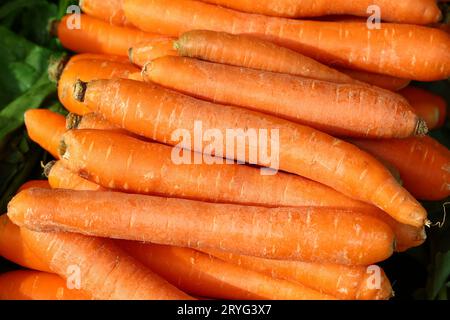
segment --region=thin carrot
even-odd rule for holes
[[[410,86],[404,89],[400,92],[410,103],[413,108],[418,115],[426,121],[429,129],[433,129],[438,128],[444,125],[446,119],[447,113],[447,104],[445,100],[441,97],[430,92],[419,88]]]
[[[398,78],[381,74],[372,73],[363,71],[338,68],[339,71],[355,79],[378,87],[393,91],[398,91],[404,88],[410,84],[411,80],[407,79]]]
[[[47,151],[55,158],[59,158],[58,148],[59,142],[62,135],[66,130],[65,127],[65,117],[57,113],[44,109],[34,109],[26,111],[24,116],[25,120],[25,123],[29,137]]]
[[[333,135],[379,138],[400,138],[426,134],[426,127],[424,121],[418,118],[404,98],[389,91],[357,84],[338,84],[288,75],[226,65],[186,58],[168,56],[149,62],[143,70],[144,79],[187,94],[214,102],[235,105],[273,115],[318,129]]]
[[[79,79],[86,81],[97,79],[127,78],[131,74],[140,70],[137,68],[129,63],[128,64],[106,60],[94,60],[80,59],[78,55],[68,62],[59,78],[58,85],[58,97],[65,108],[71,112],[82,115],[91,112],[85,106],[77,101],[73,97],[73,82]]]
[[[235,164],[175,164],[172,160],[173,148],[157,143],[146,143],[121,134],[94,130],[77,130],[68,132],[64,135],[63,160],[65,167],[58,163],[54,166],[67,168],[104,187],[127,192],[173,197],[212,202],[257,205],[272,207],[288,206],[292,207],[307,206],[320,206],[356,210],[375,217],[387,223],[394,230],[397,240],[397,248],[402,251],[422,244],[426,237],[424,230],[401,224],[379,209],[347,197],[326,186],[299,176],[282,173],[275,175],[261,175],[258,169]],[[64,187],[53,181],[52,169],[48,177],[53,188],[72,189],[68,181]],[[55,173],[57,182],[59,176],[64,177],[65,173]],[[67,173],[67,181],[71,179]],[[78,179],[74,178],[74,184]]]
[[[450,75],[450,35],[438,29],[412,25],[383,23],[380,29],[369,29],[366,23],[354,22],[337,22],[307,21],[268,17],[259,15],[244,13],[197,1],[185,0],[124,0],[124,10],[128,20],[140,29],[176,37],[189,30],[208,30],[239,34],[251,34],[297,51],[316,60],[326,64],[390,75],[401,78],[426,81],[445,79]],[[421,47],[427,48],[427,50],[416,50]]]
[[[94,299],[105,300],[120,300],[189,299],[190,297],[168,283],[152,272],[117,246],[110,240],[68,233],[40,233],[21,228],[21,233],[27,245],[44,261],[49,265],[51,270],[66,280],[70,277],[76,281],[76,276],[79,276],[79,288],[89,293]]]
[[[67,289],[67,283],[60,277],[54,274],[44,272],[19,270],[6,273],[0,275],[0,299],[3,300],[90,300],[90,295],[82,290],[72,289]]]
[[[391,298],[393,294],[392,288],[388,279],[382,269],[376,266],[348,266],[332,264],[324,264],[293,261],[272,260],[239,255],[217,251],[205,251],[213,256],[223,260],[254,271],[261,272],[279,279],[283,279],[304,285],[323,293],[333,295],[340,299],[349,300],[383,300]]]
[[[381,10],[383,20],[397,22],[415,24],[428,24],[437,22],[441,19],[442,14],[435,0],[405,0],[401,1],[377,0],[359,0],[355,1],[341,0],[328,1],[326,0],[268,0],[264,1],[244,0],[201,0],[204,2],[221,5],[238,10],[251,13],[256,13],[273,16],[296,18],[314,17],[318,17],[330,15],[344,15],[342,14],[364,17],[370,16],[368,9],[371,5],[376,6]]]
[[[122,26],[132,26],[127,20],[124,13],[123,8],[123,0],[80,0],[79,5],[84,13],[88,15],[105,21],[111,24]]]
[[[157,38],[147,42],[139,43],[129,49],[129,60],[133,63],[142,67],[148,62],[154,59],[165,56],[170,55],[178,55],[174,47],[174,38],[170,37],[162,37],[158,39]]]
[[[58,189],[81,190],[99,191],[107,189],[99,185],[91,182],[88,180],[83,178],[79,175],[66,168],[63,162],[59,161],[54,162],[52,161],[45,166],[44,172],[48,179],[51,188]]]
[[[87,15],[83,14],[81,15],[67,15],[55,26],[56,30],[56,34],[64,47],[73,51],[83,53],[95,53],[127,56],[128,49],[137,43],[152,39],[160,36],[153,34],[144,32],[137,29],[115,26],[101,20],[96,19]]]
[[[294,283],[284,280],[273,279],[272,277],[229,263],[192,249],[127,241],[120,241],[119,245],[149,268],[181,289],[190,294],[205,297],[222,299],[247,300],[332,300],[336,299],[330,295],[320,293],[299,283]]]
[[[15,196],[8,206],[8,216],[15,224],[38,231],[60,230],[111,238],[148,242],[185,247],[221,250],[266,258],[364,265],[384,260],[394,252],[394,235],[389,226],[378,219],[356,212],[326,208],[269,208],[207,203],[178,199],[112,192],[31,189],[26,190]]]
[[[181,146],[191,150],[213,154],[219,157],[226,157],[226,141],[220,142],[221,146],[213,150],[207,142],[183,141],[171,135],[179,128],[186,129],[182,131],[190,137],[198,136],[196,121],[200,121],[203,130],[213,129],[224,137],[230,129],[246,128],[273,130],[279,134],[276,155],[279,160],[279,169],[303,176],[329,186],[351,197],[376,205],[400,222],[422,228],[427,219],[427,213],[409,193],[401,187],[385,167],[368,154],[349,144],[313,129],[276,118],[236,107],[219,105],[199,100],[150,84],[129,80],[100,80],[87,83],[78,82],[74,93],[78,99],[95,112],[102,114],[105,118],[127,130],[165,144]],[[235,151],[227,157],[246,162],[250,161],[250,150],[262,152],[263,146],[254,139],[244,139],[245,153]],[[265,159],[257,159],[257,163],[263,166],[271,166]]]
[[[444,199],[450,195],[450,153],[447,148],[441,145],[432,138],[427,136],[422,138],[416,138],[393,140],[395,139],[378,141],[374,140],[359,140],[353,139],[351,142],[373,154],[394,164],[400,172],[405,188],[417,198],[421,200],[440,200]]]
[[[17,193],[23,190],[33,188],[50,188],[49,182],[46,180],[30,180],[23,184],[17,191]]]

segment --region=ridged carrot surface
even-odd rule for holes
[[[135,45],[129,49],[129,60],[133,63],[142,67],[148,62],[152,61],[154,59],[168,55],[177,55],[177,52],[174,48],[174,42],[175,38],[161,36],[160,38],[156,38],[152,40],[145,42],[139,43]]]
[[[84,190],[99,191],[107,189],[101,186],[81,177],[81,176],[66,168],[62,160],[55,162],[51,162],[45,166],[45,173],[48,179],[50,186],[54,189]]]
[[[410,84],[412,80],[394,77],[386,75],[367,72],[357,70],[345,69],[339,68],[338,70],[343,73],[353,78],[353,79],[361,81],[378,87],[393,91],[398,91],[404,88]]]

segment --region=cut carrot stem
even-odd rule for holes
[[[348,266],[332,264],[324,264],[293,261],[270,260],[254,257],[238,255],[217,251],[207,251],[210,255],[245,268],[266,274],[276,278],[283,279],[304,285],[323,293],[333,295],[340,299],[349,300],[383,300],[391,298],[393,294],[392,288],[388,279],[382,269],[376,266]]]
[[[383,20],[388,21],[415,24],[428,24],[438,22],[442,16],[441,12],[435,0],[404,0],[401,2],[385,0],[359,0],[355,1],[341,0],[328,1],[326,0],[268,0],[264,1],[244,0],[201,0],[204,2],[215,4],[250,13],[257,13],[270,16],[274,16],[295,18],[318,17],[332,15],[351,15],[363,17],[369,17],[371,11],[369,11],[371,5],[375,6],[381,10]]]
[[[26,190],[15,196],[8,206],[8,215],[13,222],[21,226],[38,231],[69,231],[96,236],[147,242],[185,247],[221,250],[248,255],[276,259],[296,260],[345,264],[365,265],[384,260],[393,254],[394,247],[394,234],[388,225],[378,219],[353,211],[330,208],[269,208],[207,203],[178,199],[112,192],[31,189]]]
[[[406,99],[386,90],[355,84],[339,84],[294,76],[214,63],[188,58],[167,56],[157,59],[146,65],[143,70],[144,79],[187,94],[214,102],[235,105],[270,114],[319,129],[333,135],[379,138],[404,138],[409,136],[426,134],[423,121],[414,113]]]
[[[34,109],[26,111],[24,117],[27,130],[30,139],[37,143],[54,157],[59,159],[58,147],[62,134],[66,131],[65,126],[65,120],[64,116],[46,109]]]
[[[267,275],[229,263],[192,249],[134,242],[121,241],[119,245],[153,271],[181,289],[193,295],[218,299],[249,300],[335,300],[333,296],[318,292],[299,283],[295,283],[284,280],[275,279]]]
[[[68,233],[46,233],[34,232],[27,229],[20,229],[26,244],[44,261],[49,265],[51,270],[66,280],[73,281],[83,290],[89,293],[94,299],[103,300],[144,300],[167,299],[174,300],[191,298],[152,272],[117,246],[110,240]]]
[[[128,23],[123,10],[123,0],[80,0],[79,5],[84,13],[88,15],[105,21],[111,24],[119,26],[133,26],[129,23]]]
[[[428,137],[418,138],[382,140],[381,141],[371,140],[351,140],[351,142],[373,154],[391,163],[397,167],[400,172],[405,188],[417,198],[421,200],[429,200],[431,201],[444,199],[450,195],[450,153],[446,147],[441,145],[432,138]]]
[[[6,273],[0,275],[0,299],[3,300],[90,300],[90,295],[82,290],[70,289],[67,286],[67,282],[57,275],[45,272],[20,270]]]
[[[345,69],[339,68],[338,70],[343,73],[355,79],[372,85],[392,91],[398,91],[404,88],[410,84],[411,80],[407,79],[398,78],[386,75],[367,72],[356,70]]]
[[[181,146],[188,149],[247,162],[251,160],[249,154],[273,148],[279,162],[274,164],[264,159],[252,159],[260,165],[276,167],[284,171],[300,175],[327,185],[348,196],[376,205],[402,223],[422,228],[427,220],[427,212],[406,190],[402,188],[386,168],[374,158],[352,145],[308,127],[252,111],[230,106],[219,105],[195,99],[155,85],[130,80],[120,79],[118,80],[100,80],[87,83],[78,82],[75,91],[77,98],[93,111],[101,114],[111,122],[129,131],[165,144]],[[183,132],[190,137],[198,137],[198,122],[203,130],[214,129],[214,132],[220,132],[221,137],[226,137],[228,132],[244,128],[263,129],[278,136],[276,146],[268,148],[255,139],[243,139],[244,152],[237,152],[230,147],[226,148],[226,141],[219,141],[221,145],[211,149],[209,142],[182,140],[172,134],[178,129],[183,128]]]
[[[79,175],[66,168],[66,167],[62,161],[58,161],[56,162],[51,162],[46,165],[44,169],[44,172],[48,179],[51,188],[56,189],[82,190],[99,191],[107,189],[101,186],[83,178]]]
[[[238,34],[251,34],[297,51],[325,64],[389,75],[401,78],[425,81],[431,81],[445,79],[450,75],[450,35],[438,29],[414,25],[383,23],[380,28],[368,28],[367,22],[331,22],[296,20],[245,13],[198,1],[184,0],[124,0],[124,10],[128,20],[140,29],[176,37],[189,30],[208,30]],[[416,50],[422,47],[428,50]]]
[[[413,87],[408,87],[399,92],[410,102],[410,103],[413,108],[418,115],[426,121],[429,129],[435,129],[443,126],[445,122],[447,114],[447,104],[445,100],[441,97],[425,90],[419,88]]]
[[[63,46],[70,50],[81,53],[95,53],[127,56],[129,48],[138,43],[161,36],[144,32],[137,29],[115,26],[84,14],[80,15],[67,15],[57,24],[57,35]]]
[[[129,49],[129,60],[133,63],[139,66],[143,67],[146,63],[151,61],[156,58],[163,57],[169,55],[178,55],[176,50],[174,48],[174,42],[175,38],[167,37],[158,38],[146,42],[139,43]]]

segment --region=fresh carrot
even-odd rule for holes
[[[110,240],[68,233],[41,233],[22,228],[21,233],[27,245],[44,261],[49,265],[51,270],[66,280],[73,280],[84,291],[88,292],[94,299],[103,300],[122,300],[189,299],[190,297],[162,279],[118,247]],[[76,281],[77,277],[80,281]]]
[[[44,169],[44,172],[48,179],[51,188],[58,189],[81,190],[100,191],[107,189],[97,184],[93,183],[68,169],[66,167],[62,161],[52,161],[47,164]]]
[[[295,261],[290,261],[272,260],[232,254],[218,251],[206,251],[211,255],[223,260],[254,271],[261,272],[276,278],[290,281],[304,285],[323,293],[333,295],[340,299],[349,300],[383,300],[391,298],[393,294],[392,288],[388,279],[382,269],[376,266],[348,266],[332,264],[324,264]],[[380,283],[374,283],[377,279]],[[379,275],[379,279],[375,278]]]
[[[19,270],[21,271],[14,271],[2,274],[0,274],[0,300],[90,300],[90,295],[82,290],[72,289],[68,289],[66,281],[54,274],[44,272]]]
[[[82,115],[91,112],[85,106],[77,101],[73,97],[73,83],[78,79],[85,81],[89,81],[97,79],[128,78],[129,74],[140,71],[137,68],[129,63],[124,63],[107,60],[96,60],[80,59],[78,55],[68,62],[59,78],[58,87],[58,97],[65,108],[71,112]]]
[[[426,134],[426,124],[415,114],[406,100],[401,96],[383,89],[356,84],[339,84],[294,76],[214,63],[187,58],[166,56],[148,63],[143,70],[144,81],[151,81],[172,89],[213,102],[235,105],[273,115],[318,129],[333,135],[379,138],[400,138]]]
[[[46,180],[30,180],[23,184],[17,191],[17,193],[24,190],[34,188],[50,188],[49,182]]]
[[[66,127],[68,130],[77,129],[90,129],[99,130],[114,131],[120,133],[126,134],[126,131],[115,125],[109,122],[100,115],[93,113],[89,113],[82,116],[73,113],[69,113],[66,119]]]
[[[399,223],[379,209],[347,197],[332,189],[316,182],[298,176],[281,173],[274,175],[261,175],[258,169],[235,164],[175,164],[172,160],[173,148],[157,143],[146,143],[121,134],[94,130],[78,130],[67,132],[64,136],[63,160],[67,168],[104,187],[127,192],[181,198],[211,202],[257,205],[268,207],[283,207],[320,206],[356,210],[383,220],[393,229],[397,239],[397,248],[402,251],[422,244],[426,237],[423,229],[419,229]],[[78,189],[70,187],[71,174],[56,173],[56,179],[67,175],[67,183],[63,187],[53,181],[52,169],[48,177],[53,188]],[[59,170],[66,167],[56,163]],[[74,183],[78,183],[79,178],[74,178]],[[215,183],[222,180],[227,183]],[[84,190],[97,190],[89,188]]]
[[[184,0],[124,0],[124,10],[128,20],[140,29],[176,37],[189,30],[208,30],[225,32],[235,34],[251,34],[297,51],[325,64],[389,75],[401,78],[426,81],[445,79],[450,75],[450,35],[438,29],[412,25],[383,23],[380,29],[369,29],[366,23],[354,22],[337,22],[307,21],[269,17],[253,14],[244,13],[198,1]],[[428,50],[416,50],[422,47]]]
[[[174,48],[174,38],[162,36],[160,39],[156,38],[150,41],[145,42],[137,44],[129,49],[129,60],[133,63],[142,67],[148,62],[154,59],[165,56],[170,55],[178,55],[176,50]]]
[[[0,255],[6,259],[24,267],[45,272],[51,272],[48,266],[25,244],[21,236],[20,228],[12,223],[6,214],[0,216]]]
[[[398,91],[404,88],[410,84],[411,80],[407,79],[398,78],[381,74],[367,72],[356,70],[338,68],[339,71],[357,80],[382,88],[393,91]]]
[[[203,130],[213,129],[225,138],[230,129],[251,128],[255,130],[264,129],[278,134],[278,150],[274,151],[280,165],[272,165],[282,170],[303,176],[329,186],[351,197],[376,205],[400,222],[421,228],[427,220],[427,214],[424,208],[405,190],[397,182],[387,169],[374,158],[352,145],[308,127],[303,126],[281,119],[235,107],[214,104],[183,95],[154,85],[130,80],[121,79],[117,80],[100,80],[87,83],[77,82],[74,95],[93,111],[101,114],[110,121],[129,131],[165,144],[181,146],[188,149],[247,162],[250,162],[250,151],[260,151],[267,147],[253,139],[243,139],[244,154],[226,148],[226,141],[220,142],[221,146],[212,150],[208,142],[182,141],[172,134],[179,128],[186,129],[182,131],[190,137],[198,136],[197,120],[201,123]],[[266,159],[255,159],[257,163],[263,166],[271,165]]]
[[[100,60],[104,61],[117,62],[127,64],[129,64],[129,60],[128,57],[115,55],[105,54],[85,53],[80,53],[70,57],[70,61],[73,62],[81,60]]]
[[[287,17],[294,18],[317,17],[332,15],[351,15],[363,17],[367,17],[371,14],[367,9],[372,5],[377,6],[381,11],[383,20],[388,21],[415,24],[428,24],[437,22],[441,19],[442,14],[435,0],[405,0],[401,1],[377,0],[359,0],[355,1],[341,0],[328,1],[324,0],[268,0],[264,1],[244,0],[203,0],[201,1],[220,5],[234,9],[251,13],[257,13],[270,16]]]
[[[132,26],[127,20],[124,13],[123,8],[123,0],[80,0],[79,5],[84,13],[88,15],[105,21],[111,24],[122,26]]]
[[[447,148],[441,145],[432,138],[427,136],[422,138],[416,138],[393,140],[395,139],[378,141],[374,140],[361,140],[354,139],[350,141],[363,149],[395,165],[400,172],[405,188],[417,198],[421,200],[440,200],[444,199],[450,195],[450,153]]]
[[[129,48],[138,43],[149,40],[160,36],[131,28],[115,26],[101,20],[96,19],[87,15],[84,14],[80,15],[67,15],[55,26],[56,34],[64,47],[75,52],[86,53],[95,53],[127,56]]]
[[[298,283],[294,283],[284,280],[275,279],[269,276],[229,263],[192,249],[136,242],[122,241],[119,245],[153,271],[184,291],[190,294],[205,297],[221,299],[258,300],[335,300],[333,296],[321,293]]]
[[[353,211],[330,208],[269,208],[207,203],[187,200],[110,192],[34,189],[23,191],[14,197],[8,206],[8,216],[12,221],[20,226],[39,231],[62,230],[104,237],[194,248],[222,250],[242,254],[276,259],[297,260],[363,265],[384,260],[392,254],[394,247],[394,235],[389,226],[378,219]]]
[[[140,72],[136,72],[131,74],[130,74],[128,78],[128,79],[138,81],[144,81],[143,78],[142,73]]]
[[[46,109],[34,109],[26,111],[24,117],[29,138],[38,144],[55,158],[59,158],[58,147],[62,134],[66,131],[65,126],[65,120],[64,116]]]
[[[413,108],[418,115],[426,121],[429,129],[433,129],[438,128],[444,125],[446,118],[447,114],[447,104],[445,100],[441,97],[425,90],[415,87],[410,86],[404,89],[400,92],[410,103]]]

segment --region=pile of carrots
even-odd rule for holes
[[[51,28],[64,47],[77,53],[50,66],[61,103],[71,113],[66,117],[44,109],[26,111],[25,122],[30,138],[56,158],[43,169],[48,180],[27,182],[8,205],[7,215],[0,216],[0,255],[28,269],[0,275],[0,299],[322,299],[390,299],[394,293],[385,272],[374,265],[396,253],[421,245],[426,239],[425,229],[433,224],[418,200],[441,200],[450,196],[450,151],[426,134],[444,125],[447,105],[442,98],[408,84],[413,80],[434,81],[450,77],[450,35],[436,26],[442,16],[434,0],[372,1],[382,9],[381,29],[368,28],[366,22],[368,1],[280,0],[251,1],[207,0],[83,0],[81,16],[66,16]],[[279,131],[279,172],[274,175],[262,175],[259,167],[269,166],[264,160],[255,162],[237,153],[234,164],[218,161],[227,155],[207,144],[185,143],[180,147],[172,132],[181,129],[193,135],[198,120],[206,128],[225,133],[227,129],[256,128]],[[176,164],[172,158],[174,149],[192,159],[204,152],[210,163]],[[246,151],[263,149],[260,142],[246,141]],[[78,18],[79,28],[70,28]]]

